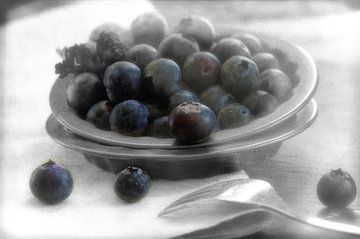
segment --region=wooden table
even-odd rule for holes
[[[286,201],[295,208],[301,210],[309,210],[316,213],[324,209],[316,197],[316,185],[321,175],[332,169],[341,168],[349,172],[360,186],[360,153],[359,149],[360,137],[359,128],[360,122],[359,95],[360,89],[359,77],[360,73],[360,23],[360,12],[354,11],[341,2],[285,2],[281,1],[261,4],[251,1],[240,2],[232,1],[173,1],[155,1],[154,6],[168,18],[170,22],[177,22],[183,15],[194,14],[206,16],[219,27],[234,26],[244,29],[275,34],[284,39],[295,42],[307,50],[314,58],[317,64],[320,76],[320,84],[315,98],[319,106],[319,116],[314,125],[305,132],[285,142],[276,156],[266,161],[243,162],[242,166],[251,177],[269,181]],[[16,218],[9,218],[14,209],[30,209],[25,213],[33,213],[36,208],[45,209],[31,198],[26,179],[30,174],[32,169],[49,157],[54,157],[73,170],[79,186],[75,189],[71,201],[51,211],[56,219],[57,210],[65,210],[79,200],[90,205],[92,198],[100,199],[90,190],[93,183],[103,194],[110,193],[112,189],[100,190],[112,182],[114,176],[93,167],[83,160],[78,161],[82,155],[65,150],[50,140],[44,129],[45,120],[50,112],[47,102],[47,94],[54,80],[53,69],[47,69],[48,65],[53,65],[59,60],[54,54],[54,44],[67,45],[73,41],[82,42],[87,38],[76,34],[71,35],[66,29],[49,29],[45,28],[25,29],[36,20],[24,18],[10,24],[8,33],[11,38],[6,39],[2,47],[15,54],[6,55],[3,75],[8,77],[5,81],[5,92],[2,96],[4,114],[2,154],[4,159],[1,164],[1,207],[7,207],[7,214],[2,214],[1,226],[6,225],[8,234],[14,227],[5,223],[7,219],[16,222]],[[323,232],[315,229],[280,220],[279,222],[249,238],[351,238]],[[31,39],[38,39],[45,43],[47,51],[40,54],[49,56],[48,61],[32,62],[37,56],[37,52],[31,48],[35,42],[27,42],[26,34]],[[105,199],[110,208],[116,205],[114,197],[110,196]],[[358,196],[350,208],[360,208],[360,201]],[[86,30],[74,23],[74,28],[82,32],[90,29],[91,23]],[[20,25],[24,26],[21,32],[11,32]],[[74,234],[84,236],[81,232],[74,229]],[[44,67],[44,71],[32,72],[32,69],[40,69]],[[161,183],[163,188],[169,189],[169,184]],[[156,192],[155,196],[165,197],[163,193]],[[8,62],[16,62],[20,67],[15,67]],[[49,19],[54,24],[61,19]],[[179,182],[176,186],[184,187],[185,183]],[[48,40],[61,39],[55,43]],[[16,43],[8,41],[18,39]],[[43,87],[44,91],[39,91],[39,87]],[[83,198],[88,193],[89,199]],[[14,46],[23,48],[16,50]]]

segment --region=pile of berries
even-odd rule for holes
[[[286,101],[291,97],[293,89],[299,81],[296,77],[296,64],[290,61],[283,61],[284,55],[280,51],[267,52],[259,38],[249,33],[240,33],[218,40],[214,27],[208,19],[198,16],[184,17],[169,34],[168,25],[164,17],[157,13],[146,13],[139,16],[133,21],[129,30],[123,28],[113,23],[108,23],[98,26],[90,35],[89,42],[57,51],[64,59],[54,67],[61,78],[70,73],[76,73],[75,78],[70,82],[66,91],[68,104],[84,119],[93,123],[97,128],[114,131],[129,136],[148,136],[164,138],[174,137],[182,143],[198,143],[209,137],[215,130],[239,127],[248,124],[252,120],[272,113],[278,105]]]

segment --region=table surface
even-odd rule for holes
[[[360,11],[353,10],[343,2],[309,1],[305,3],[293,1],[258,2],[254,1],[239,2],[235,1],[159,1],[153,2],[137,1],[135,9],[131,3],[124,1],[82,1],[81,3],[69,4],[31,15],[12,20],[0,28],[1,37],[1,82],[3,91],[1,96],[2,108],[2,132],[0,182],[0,217],[1,233],[9,238],[20,237],[116,237],[166,237],[161,223],[153,220],[148,214],[162,208],[181,195],[217,179],[235,175],[220,176],[212,179],[173,181],[159,180],[154,182],[150,195],[138,204],[126,205],[118,200],[112,191],[113,175],[103,171],[86,162],[79,153],[67,150],[53,142],[45,130],[45,121],[50,113],[48,94],[56,77],[53,65],[60,60],[54,48],[86,41],[89,32],[101,23],[115,19],[126,26],[139,13],[158,9],[172,24],[185,15],[194,14],[206,16],[219,27],[236,26],[240,29],[266,32],[296,43],[306,49],[315,59],[320,77],[320,83],[315,98],[319,107],[319,115],[314,125],[303,133],[285,142],[275,156],[265,161],[245,161],[241,165],[250,177],[266,180],[272,184],[282,198],[298,210],[311,210],[315,214],[324,209],[316,197],[316,185],[321,175],[333,169],[341,168],[349,172],[360,186],[360,133],[359,84],[360,62],[360,24]],[[76,182],[72,195],[62,204],[52,207],[43,206],[33,198],[28,187],[28,180],[33,169],[50,158],[70,169]],[[352,237],[332,234],[279,219],[276,223],[249,238],[348,238]],[[18,8],[9,13],[9,18],[27,13],[26,8]],[[358,196],[349,208],[360,208],[360,201]],[[178,226],[172,233],[182,233],[190,229]]]

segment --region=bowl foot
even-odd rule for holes
[[[152,179],[163,179],[176,180],[192,178],[202,178],[209,177],[221,174],[229,173],[238,171],[242,169],[241,163],[245,160],[264,160],[275,155],[278,151],[282,143],[273,144],[258,148],[220,157],[202,159],[178,161],[170,159],[156,162],[152,161],[150,162],[145,159],[131,160],[115,158],[105,158],[88,154],[84,154],[85,159],[91,163],[102,169],[116,174],[128,166],[134,166],[139,167],[148,172]]]

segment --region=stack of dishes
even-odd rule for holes
[[[275,51],[280,52],[297,64],[296,76],[300,79],[298,85],[294,88],[292,98],[278,106],[274,112],[266,116],[257,119],[242,127],[214,132],[209,139],[201,143],[192,145],[182,145],[177,143],[175,139],[163,139],[146,136],[140,137],[132,137],[109,131],[100,130],[88,122],[78,117],[74,111],[66,102],[66,89],[69,82],[73,79],[75,75],[69,75],[62,79],[57,79],[51,90],[50,97],[50,104],[52,112],[47,121],[46,128],[50,136],[59,144],[83,154],[86,159],[102,169],[116,173],[129,165],[138,166],[146,170],[154,178],[176,179],[194,177],[203,177],[237,170],[241,168],[241,161],[248,160],[259,160],[266,159],[277,153],[283,141],[292,137],[302,132],[310,126],[316,118],[317,112],[317,104],[312,98],[316,90],[318,82],[318,76],[316,66],[311,56],[300,47],[290,43],[265,34],[256,34],[261,40],[269,52]]]

